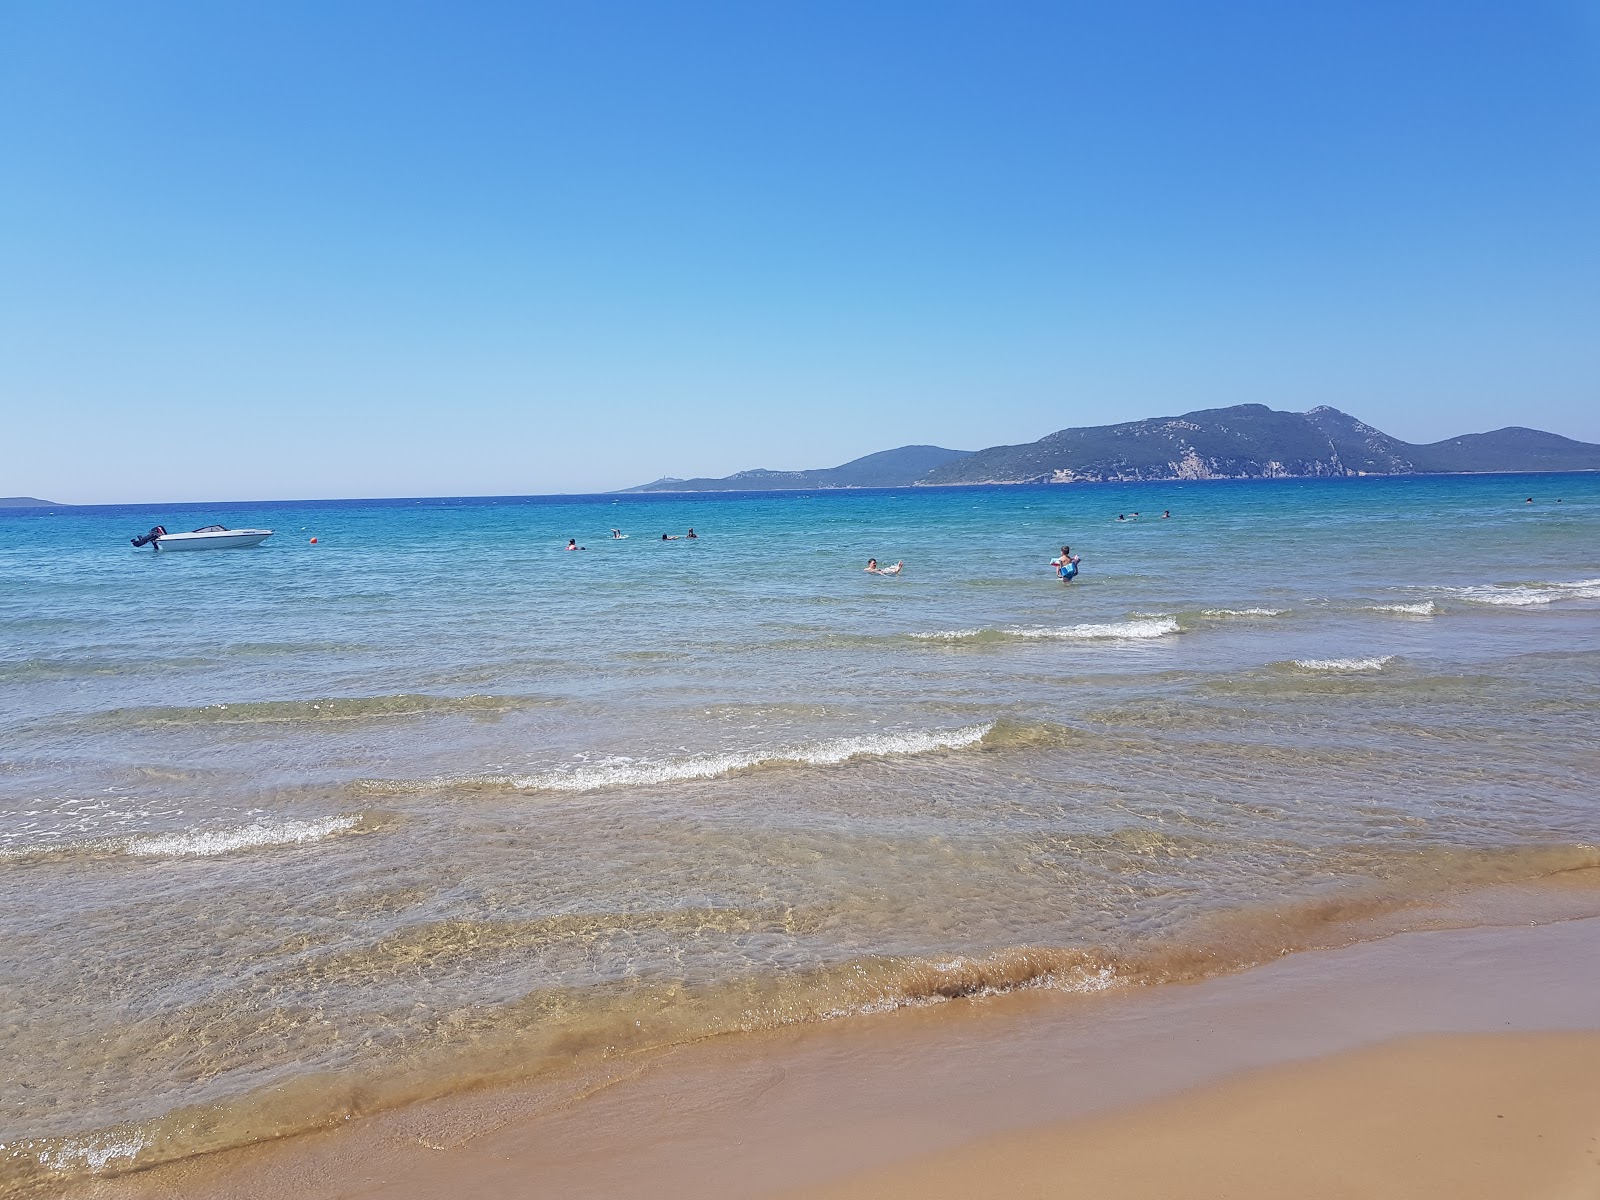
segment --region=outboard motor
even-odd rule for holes
[[[154,542],[159,538],[167,533],[165,527],[159,525],[154,527],[145,535],[129,539],[134,547],[142,547],[147,544]]]

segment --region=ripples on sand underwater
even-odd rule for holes
[[[1406,917],[1465,890],[1600,865],[1593,726],[1600,702],[1600,479],[1571,476],[1184,484],[712,497],[210,506],[194,519],[280,529],[261,550],[155,558],[121,539],[184,511],[135,509],[0,515],[0,704],[8,733],[0,765],[0,999],[29,1018],[0,1030],[0,1087],[8,1116],[0,1192],[48,1191],[73,1179],[295,1131],[432,1094],[691,1038],[1031,986],[1092,991],[1193,978],[1354,935],[1350,921]],[[1084,558],[1080,581],[1063,587],[1045,565],[1065,540]],[[864,577],[867,556],[907,561],[898,579]],[[1116,511],[1171,507],[1174,520],[1116,524]],[[694,524],[699,543],[653,540]]]

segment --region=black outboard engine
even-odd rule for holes
[[[155,541],[160,537],[165,535],[167,531],[164,527],[159,525],[154,527],[145,535],[129,539],[134,547],[141,547]]]

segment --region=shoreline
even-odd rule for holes
[[[659,980],[628,993],[621,1005],[578,1008],[559,996],[535,992],[512,1006],[482,1011],[471,1035],[409,1056],[394,1055],[358,1072],[299,1070],[273,1084],[216,1101],[171,1108],[153,1119],[88,1130],[49,1142],[15,1139],[7,1154],[20,1168],[7,1181],[23,1190],[67,1188],[70,1179],[150,1170],[382,1120],[388,1115],[504,1091],[529,1113],[551,1107],[655,1061],[715,1041],[737,1045],[821,1025],[841,1027],[930,1008],[981,1011],[985,1003],[1036,991],[1058,999],[1100,998],[1112,1007],[1209,979],[1231,977],[1287,956],[1372,942],[1396,933],[1600,915],[1600,858],[1591,846],[1575,844],[1502,850],[1499,854],[1418,861],[1387,878],[1317,896],[1257,897],[1252,905],[1202,915],[1174,934],[1122,947],[1020,945],[985,953],[860,958],[813,971],[734,979],[700,989]]]
[[[1055,486],[1117,484],[1220,482],[1255,482],[1301,480],[1409,479],[1503,476],[1587,475],[1600,474],[1600,467],[1565,470],[1514,470],[1403,472],[1351,472],[1343,474],[1226,475],[1168,476],[1060,480],[1048,478],[974,480],[945,483],[924,483],[916,480],[909,484],[883,485],[822,485],[813,487],[740,489],[736,488],[699,489],[631,488],[595,495],[748,495],[845,491],[887,491],[917,489],[931,490],[945,488]]]
[[[1600,871],[1588,869],[1547,887],[1502,886],[1463,898],[1418,932],[1370,931],[1375,940],[1291,954],[1262,966],[1197,982],[1078,995],[1030,989],[771,1031],[712,1038],[611,1060],[564,1079],[501,1085],[391,1110],[336,1128],[160,1165],[130,1175],[79,1183],[71,1194],[111,1200],[289,1194],[306,1197],[521,1196],[536,1179],[538,1195],[743,1197],[808,1192],[890,1172],[965,1145],[962,1171],[987,1161],[990,1141],[1053,1125],[1021,1160],[1043,1163],[1071,1125],[1132,1108],[1145,1138],[1174,1120],[1137,1117],[1144,1107],[1251,1072],[1417,1036],[1600,1030],[1591,998],[1600,982]]]

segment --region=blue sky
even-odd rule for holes
[[[1248,401],[1295,409],[1331,403],[1413,441],[1519,423],[1600,441],[1600,0],[1029,4],[871,3],[159,3],[4,0],[0,18],[0,491],[78,502],[609,490],[660,476],[826,465],[908,441],[970,448],[1033,439],[1053,430]]]

